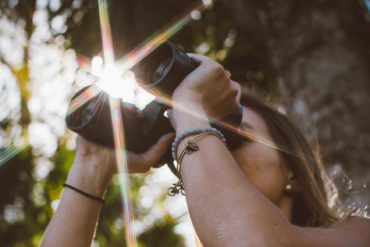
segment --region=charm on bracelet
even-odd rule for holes
[[[183,183],[180,172],[181,172],[181,161],[185,154],[191,154],[199,150],[199,146],[192,140],[190,138],[185,144],[185,146],[180,155],[179,159],[179,163],[177,169],[177,176],[179,177],[179,181],[178,182],[173,184],[168,190],[168,195],[173,196],[174,196],[181,193],[184,197],[185,195],[185,191],[183,185]]]
[[[186,154],[190,154],[194,152],[199,150],[199,146],[192,141],[194,140],[188,140],[185,145],[185,152]]]
[[[174,196],[181,193],[184,197],[185,195],[185,191],[183,185],[182,180],[177,181],[179,182],[173,184],[173,186],[171,186],[168,190],[167,194],[170,196]]]
[[[208,129],[204,132],[198,133],[196,136],[190,139],[185,142],[185,145],[181,151],[177,162],[177,176],[180,180],[176,183],[175,183],[168,189],[167,194],[170,196],[174,196],[181,193],[181,194],[185,196],[185,191],[183,185],[183,181],[181,175],[181,164],[183,159],[186,154],[191,154],[197,151],[199,151],[199,147],[195,142],[197,139],[205,135],[213,135],[221,139],[224,143],[226,142],[223,137],[219,135],[219,133],[212,130],[213,131],[208,131]],[[176,152],[178,144],[178,141],[175,141],[175,143],[172,148],[174,159],[176,162]],[[183,139],[178,139],[181,140]]]

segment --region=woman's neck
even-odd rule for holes
[[[279,208],[280,208],[285,215],[286,215],[290,222],[292,220],[292,216],[293,202],[293,198],[289,197],[291,196],[283,195],[281,199],[276,203],[274,204]]]

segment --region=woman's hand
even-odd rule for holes
[[[58,208],[44,235],[41,246],[90,246],[95,233],[101,207],[101,203],[88,197],[73,189],[67,188],[63,192]],[[88,194],[96,197],[103,198],[113,175],[117,171],[115,163],[115,150],[91,142],[78,135],[74,163],[69,172],[66,184],[74,187]],[[145,153],[141,154],[135,154],[131,152],[126,152],[129,172],[144,172],[157,163],[169,147],[170,143],[174,136],[174,132],[165,135]]]
[[[74,163],[68,175],[67,182],[68,183],[94,195],[100,196],[104,195],[113,175],[117,172],[115,150],[89,141],[78,135],[77,140],[76,154]],[[161,137],[156,144],[155,144],[144,153],[138,154],[128,151],[126,151],[126,157],[129,173],[142,173],[148,171],[152,166],[156,165],[162,156],[163,156],[170,146],[170,144],[174,137],[174,133],[170,133]]]
[[[104,166],[108,176],[113,174],[117,172],[115,150],[111,148],[105,147],[87,140],[80,136],[78,136],[76,142],[77,142],[76,153],[76,159],[81,160],[89,160],[89,164],[85,164],[90,166],[92,162],[95,165]],[[130,151],[126,151],[126,157],[128,165],[129,173],[142,173],[146,172],[153,166],[157,164],[162,156],[163,156],[170,146],[170,144],[174,137],[174,133],[169,133],[162,136],[158,141],[158,142],[148,149],[145,153],[139,154]]]
[[[219,120],[228,115],[237,109],[239,105],[239,96],[240,88],[239,84],[231,80],[230,73],[226,70],[218,63],[207,57],[200,55],[190,54],[188,55],[199,62],[199,66],[184,79],[176,89],[172,96],[174,113],[172,121],[176,128],[176,123],[178,116],[184,113],[191,113],[197,115],[199,117],[207,119]]]
[[[89,141],[78,135],[77,139],[76,156],[76,160],[81,159],[82,161],[87,159],[94,164],[98,164],[106,169],[103,169],[109,178],[110,177],[117,172],[116,158],[115,154],[116,154],[115,150]],[[127,151],[125,152],[128,165],[129,173],[142,173],[146,172],[153,166],[157,164],[162,156],[163,156],[170,146],[170,142],[174,139],[174,133],[169,133],[162,136],[158,141],[158,142],[148,149],[145,153],[137,154],[133,152]],[[137,107],[131,104],[126,103],[125,107],[131,114],[135,115],[138,119],[144,120],[145,116]]]

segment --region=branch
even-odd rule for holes
[[[6,61],[1,53],[0,54],[0,63],[4,64],[5,65],[10,69],[13,74],[15,74],[15,72],[12,66]]]

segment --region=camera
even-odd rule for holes
[[[169,42],[164,42],[136,65],[132,69],[141,87],[150,92],[158,89],[161,93],[170,97],[176,88],[184,78],[198,66],[197,62],[173,44]],[[170,108],[157,100],[152,100],[142,111],[143,118],[138,117],[136,114],[129,110],[127,103],[121,102],[120,107],[125,139],[125,149],[138,153],[144,152],[150,147],[157,142],[160,137],[165,134],[174,131],[168,118],[164,116],[164,112]],[[101,91],[77,109],[66,116],[66,121],[68,128],[89,140],[102,145],[110,147],[114,147],[114,139],[112,125],[112,119],[109,101],[109,96],[105,91]],[[243,137],[235,133],[231,130],[217,123],[211,124],[222,131],[226,138],[228,147],[232,149],[236,147],[243,141]],[[221,121],[235,126],[239,125],[242,118],[242,110],[241,106],[237,111]],[[173,161],[169,150],[160,162],[159,166],[167,163],[172,171],[176,171],[172,161]],[[92,85],[81,90],[72,98],[72,102],[87,90],[92,89],[96,90],[96,86]]]

